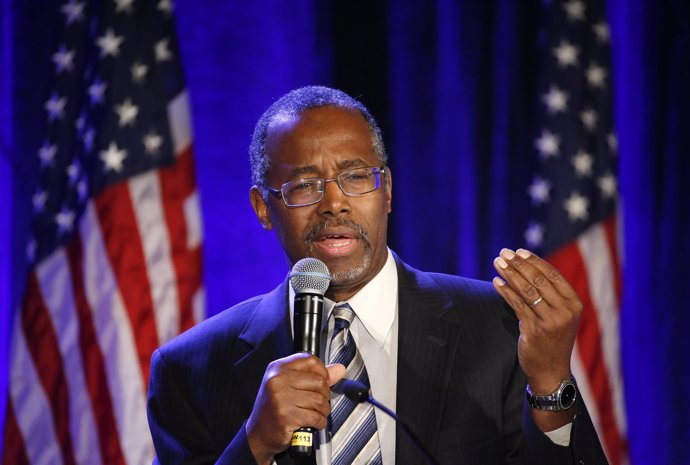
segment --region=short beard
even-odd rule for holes
[[[362,226],[349,219],[337,219],[333,220],[325,220],[315,225],[305,233],[304,239],[309,246],[309,256],[313,248],[313,243],[320,232],[328,226],[344,226],[354,231],[365,247],[362,261],[353,268],[339,272],[331,273],[331,277],[330,286],[342,286],[356,281],[363,275],[371,264],[372,256],[372,250],[369,238],[368,231]]]
[[[338,287],[355,282],[366,272],[371,262],[371,248],[365,246],[364,255],[360,264],[351,269],[340,272],[332,273],[331,278],[330,285]]]

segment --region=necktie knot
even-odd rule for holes
[[[353,321],[355,315],[349,304],[345,303],[334,308],[333,312],[334,320],[334,336],[341,332],[344,329],[348,329]]]

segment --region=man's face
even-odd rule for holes
[[[346,196],[335,182],[327,182],[323,199],[319,203],[302,207],[287,207],[279,197],[270,196],[265,203],[257,189],[253,188],[251,193],[252,203],[259,219],[266,229],[274,228],[291,266],[302,258],[313,257],[325,262],[332,275],[331,285],[326,295],[337,301],[348,299],[374,277],[383,266],[387,258],[386,240],[387,228],[387,216],[391,210],[391,187],[383,180],[381,189],[359,196]],[[335,107],[318,107],[306,111],[298,116],[274,122],[269,128],[266,144],[271,163],[266,183],[277,190],[286,182],[304,178],[319,177],[328,179],[335,178],[342,170],[381,165],[373,149],[368,124],[358,112]],[[390,184],[390,173],[385,177]]]

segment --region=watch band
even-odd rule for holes
[[[534,395],[529,385],[526,386],[526,397],[529,406],[534,409],[550,411],[564,411],[569,409],[574,405],[577,398],[577,388],[574,379],[563,379],[555,391],[547,395]]]

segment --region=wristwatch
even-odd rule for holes
[[[536,395],[532,394],[529,384],[526,388],[526,396],[529,406],[534,409],[552,411],[562,411],[570,409],[574,405],[577,398],[577,389],[573,379],[564,379],[560,384],[556,390],[550,394],[546,395]]]

